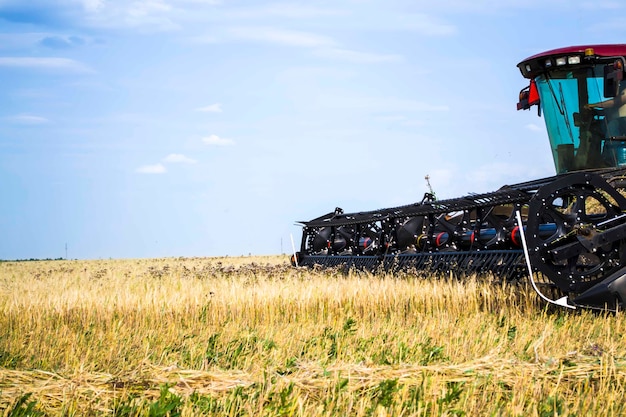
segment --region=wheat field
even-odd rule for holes
[[[284,255],[265,257],[74,261],[0,262],[0,414],[4,416],[105,416],[339,416],[626,416],[626,323],[624,315],[548,308],[526,285],[501,283],[494,279],[469,277],[459,280],[443,277],[293,269]]]

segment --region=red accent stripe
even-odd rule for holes
[[[519,226],[515,226],[517,227],[514,227],[511,233],[511,239],[513,243],[517,246],[520,246],[520,243],[517,237],[517,236],[519,233]]]
[[[532,106],[539,103],[540,99],[537,86],[535,80],[531,80],[530,83],[529,95],[528,100],[528,104]]]

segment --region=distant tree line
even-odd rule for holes
[[[42,261],[56,261],[67,260],[64,258],[60,257],[58,258],[52,258],[38,259],[36,258],[22,259],[8,260],[0,259],[0,262],[23,262]]]

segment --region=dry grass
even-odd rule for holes
[[[626,413],[626,342],[624,314],[615,315],[547,309],[527,287],[467,280],[427,279],[399,275],[373,276],[368,274],[292,269],[283,256],[256,258],[182,259],[0,263],[0,415],[20,415],[26,411],[56,415],[356,415],[425,415],[621,415]]]

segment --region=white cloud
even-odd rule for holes
[[[36,125],[48,123],[49,121],[48,119],[43,117],[29,114],[17,114],[19,115],[10,116],[6,118],[8,121],[19,124],[30,125]]]
[[[147,16],[151,14],[160,13],[166,13],[171,11],[172,7],[166,1],[160,0],[138,0],[130,3],[130,7],[128,10],[128,15],[132,16],[141,17]]]
[[[83,6],[87,12],[96,12],[100,10],[104,7],[105,0],[82,0]]]
[[[136,170],[137,173],[148,174],[161,174],[166,172],[167,171],[165,167],[162,164],[158,163],[160,164],[149,165],[145,165],[138,168]]]
[[[163,158],[163,163],[174,164],[193,164],[197,163],[197,161],[182,154],[172,153]],[[147,174],[162,174],[167,172],[167,168],[161,163],[156,164],[144,165],[136,169],[136,173]]]
[[[182,154],[170,154],[164,158],[163,161],[167,163],[176,163],[193,164],[197,163],[197,161]]]
[[[423,10],[433,6],[415,2],[415,6],[403,8],[404,10],[393,7],[385,7],[372,3],[358,11],[353,11],[352,15],[347,19],[343,19],[338,23],[345,29],[366,30],[370,32],[410,32],[424,36],[435,37],[453,36],[457,34],[458,30],[457,26],[440,17],[449,15],[451,11],[445,8],[427,13]],[[410,12],[412,8],[419,9],[419,12]],[[459,12],[454,9],[454,13]],[[471,3],[466,0],[464,2]]]
[[[208,137],[206,137],[202,139],[203,142],[210,145],[223,146],[228,146],[233,145],[236,143],[231,139],[221,138],[214,134],[212,134]]]
[[[208,112],[221,113],[222,111],[221,103],[217,103],[203,107],[197,108],[196,111],[203,112]]]
[[[222,4],[222,0],[178,0],[178,2],[183,3],[187,3],[205,5],[211,5],[213,6]]]
[[[0,67],[22,68],[48,70],[58,70],[77,73],[90,73],[94,72],[91,68],[80,62],[75,60],[65,58],[47,57],[40,58],[32,57],[0,57]]]
[[[501,10],[538,7],[542,5],[546,8],[551,6],[550,2],[538,0],[529,0],[521,2],[517,1],[504,2],[500,0],[474,0],[470,2],[465,0],[440,0],[436,2],[423,3],[422,10],[429,11],[442,11],[460,13],[474,12],[475,13],[492,13]],[[560,1],[557,1],[552,4],[560,4]],[[570,0],[567,5],[572,5]]]
[[[269,17],[275,17],[295,19],[307,19],[327,16],[344,15],[348,13],[335,9],[326,9],[308,5],[298,4],[293,4],[286,2],[284,3],[264,5],[259,7],[250,7],[234,8],[226,12],[225,15],[230,18],[243,19],[250,19],[257,20]]]
[[[475,0],[471,1],[463,0],[439,0],[439,1],[420,4],[422,11],[442,11],[463,14],[470,12],[474,13],[491,14],[502,11],[533,10],[540,8],[547,13],[554,11],[562,12],[562,10],[565,5],[571,10],[586,10],[591,9],[594,11],[612,9],[624,8],[624,3],[616,0],[597,0],[593,1],[583,0],[558,0],[554,1],[536,0],[514,1],[488,0]]]
[[[180,24],[171,19],[182,12],[172,5],[170,0],[140,0],[128,1],[82,0],[83,6],[85,12],[80,21],[81,25],[99,28],[124,27],[133,28],[143,31],[164,31],[177,30],[181,28]]]
[[[527,124],[526,127],[529,130],[536,132],[542,132],[545,130],[539,126],[535,124],[531,123],[532,124]]]
[[[402,55],[390,54],[381,54],[362,52],[345,49],[335,48],[325,48],[314,51],[314,54],[320,57],[334,59],[356,63],[361,63],[366,64],[370,63],[393,62],[398,62],[403,60]]]
[[[581,9],[586,10],[590,10],[594,11],[600,9],[616,10],[624,8],[624,3],[617,1],[596,1],[590,2],[585,2],[581,3]]]
[[[164,31],[177,30],[182,27],[178,24],[171,20],[171,16],[173,9],[171,5],[165,1],[161,0],[140,0],[131,3],[128,9],[124,11],[125,15],[123,19],[127,26],[140,28],[144,28],[149,30]]]
[[[257,26],[253,27],[236,27],[229,30],[230,34],[236,39],[259,42],[278,44],[289,46],[306,47],[329,47],[335,45],[335,41],[328,37],[308,32],[279,29],[271,27]]]

